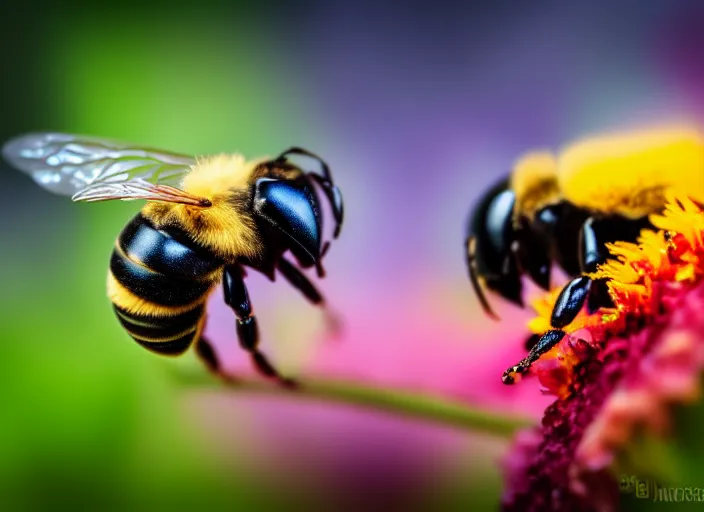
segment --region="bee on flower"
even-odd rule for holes
[[[704,361],[704,210],[701,189],[666,187],[662,192],[663,206],[647,215],[648,224],[633,241],[616,240],[604,244],[604,258],[594,268],[575,277],[604,284],[608,300],[591,309],[581,297],[576,305],[565,304],[570,285],[547,292],[532,303],[537,315],[529,324],[530,330],[543,336],[528,357],[507,371],[510,376],[532,373],[539,379],[544,391],[557,399],[546,409],[540,426],[522,432],[515,440],[505,462],[507,485],[503,501],[503,510],[617,510],[619,501],[619,481],[610,470],[626,457],[636,436],[653,436],[663,440],[674,428],[673,407],[698,402],[702,391],[700,385]],[[693,172],[673,146],[668,168],[661,170],[671,180],[680,172]],[[628,167],[637,160],[623,159],[622,175],[640,176],[638,167]],[[556,328],[554,321],[565,307],[571,308],[569,321]],[[704,177],[703,161],[698,178]]]
[[[584,309],[591,314],[616,307],[608,276],[597,271],[613,255],[608,248],[617,242],[636,242],[643,230],[653,228],[652,215],[661,213],[670,197],[688,197],[704,203],[704,134],[696,127],[685,125],[669,125],[659,127],[588,137],[568,145],[556,155],[543,151],[529,153],[518,160],[510,176],[488,192],[475,211],[467,239],[467,261],[472,284],[486,312],[496,317],[484,293],[485,287],[522,306],[522,273],[527,274],[534,282],[547,291],[551,290],[551,267],[555,262],[571,277],[552,301],[551,310],[546,322],[536,322],[531,327],[536,336],[528,356],[503,374],[503,383],[512,384],[529,371],[532,364],[562,341],[567,333],[582,325],[577,318]]]

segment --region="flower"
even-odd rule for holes
[[[546,409],[541,425],[516,438],[506,461],[507,487],[503,501],[504,510],[615,510],[618,504],[618,483],[608,469],[627,447],[628,441],[641,432],[663,437],[671,426],[672,405],[695,402],[700,396],[699,377],[704,365],[704,262],[704,209],[693,201],[669,196],[665,211],[650,218],[655,229],[643,231],[637,243],[616,242],[608,247],[613,258],[601,266],[591,277],[608,279],[608,288],[615,307],[590,314],[582,312],[566,330],[568,334],[558,345],[534,365],[533,370],[546,392],[558,398]],[[557,293],[552,292],[534,304],[539,316],[530,323],[532,329],[544,329]]]

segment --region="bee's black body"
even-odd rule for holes
[[[159,214],[159,208],[143,211],[132,219],[119,236],[110,261],[110,281],[124,291],[111,295],[115,312],[129,335],[141,345],[160,354],[179,355],[195,344],[199,355],[216,372],[222,371],[212,346],[201,334],[206,318],[205,301],[216,285],[223,284],[225,302],[235,312],[237,334],[242,347],[250,353],[257,370],[286,384],[291,382],[281,377],[258,347],[259,341],[258,327],[244,281],[246,267],[260,272],[274,281],[277,271],[314,304],[321,306],[325,303],[317,289],[299,269],[316,267],[320,277],[324,274],[321,262],[329,243],[321,244],[322,230],[321,205],[313,183],[319,183],[331,202],[338,232],[342,216],[342,205],[339,192],[328,179],[316,180],[314,173],[305,173],[280,157],[255,169],[249,186],[230,194],[230,204],[248,224],[259,245],[255,255],[223,258],[192,237],[199,232],[197,225],[189,231],[181,227],[182,217],[176,217],[171,221],[162,220],[157,228],[150,215]],[[295,259],[295,263],[284,257],[288,250]]]
[[[519,306],[523,306],[523,288],[520,275],[526,274],[543,289],[549,289],[552,263],[557,263],[569,276],[580,273],[578,250],[580,228],[590,214],[565,202],[548,206],[539,211],[530,223],[525,217],[514,217],[515,195],[510,188],[507,180],[503,180],[487,191],[475,209],[468,230],[468,237],[473,238],[476,245],[474,252],[468,251],[467,256],[471,258],[468,266],[474,265],[474,274],[483,280],[486,287]]]
[[[550,270],[553,263],[558,265],[571,277],[595,271],[598,264],[603,262],[607,256],[606,243],[617,241],[635,241],[641,230],[650,226],[647,217],[632,219],[617,215],[605,215],[582,208],[563,200],[539,209],[531,220],[515,212],[515,195],[508,185],[508,180],[504,180],[487,191],[475,209],[468,227],[467,239],[472,241],[472,250],[467,252],[469,269],[473,279],[482,279],[486,287],[512,302],[523,306],[521,275],[526,274],[537,284],[545,290],[550,289]]]
[[[475,210],[468,228],[467,243],[468,268],[473,285],[484,308],[490,315],[495,316],[482,292],[482,284],[511,302],[523,307],[522,275],[526,274],[545,291],[550,289],[550,270],[553,263],[558,264],[572,279],[563,289],[555,304],[551,320],[552,330],[537,341],[534,335],[528,339],[534,346],[527,360],[533,361],[559,341],[565,333],[560,330],[570,324],[585,304],[590,312],[612,305],[604,280],[594,280],[583,274],[593,273],[608,256],[606,244],[617,241],[635,241],[643,228],[651,227],[648,216],[634,219],[616,215],[606,215],[579,207],[564,200],[545,206],[537,211],[531,220],[515,211],[515,195],[506,179],[487,191]],[[504,376],[505,383],[513,382],[513,373],[527,370],[529,363],[509,369]]]
[[[177,228],[157,229],[140,213],[125,227],[119,236],[110,261],[110,272],[117,282],[137,297],[166,308],[173,308],[174,314],[163,315],[130,313],[115,305],[115,310],[120,321],[131,336],[139,343],[153,351],[166,354],[180,354],[188,348],[196,335],[204,312],[203,299],[214,285],[213,276],[225,264],[208,250],[195,244],[184,232]]]
[[[291,147],[272,160],[247,160],[240,154],[207,155],[200,158],[104,138],[52,132],[36,132],[15,137],[2,146],[2,155],[11,165],[34,178],[39,185],[53,193],[71,197],[73,201],[94,202],[117,200],[147,200],[143,208],[120,233],[111,256],[107,284],[108,294],[118,319],[132,338],[145,347],[160,354],[179,355],[194,344],[198,354],[214,373],[226,378],[211,344],[202,334],[206,316],[204,303],[216,285],[222,283],[225,301],[236,317],[236,330],[241,347],[249,353],[258,371],[288,385],[260,350],[257,323],[244,281],[246,266],[274,279],[277,272],[316,306],[325,307],[324,298],[300,269],[315,267],[320,278],[324,275],[322,260],[331,242],[323,242],[321,204],[315,189],[320,189],[329,204],[334,221],[333,239],[339,236],[344,216],[343,198],[327,163],[314,153],[299,147]],[[292,163],[291,157],[301,157],[313,162],[319,173]],[[288,251],[295,261],[287,259]]]

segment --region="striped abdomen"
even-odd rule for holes
[[[123,230],[119,236],[112,254],[108,282],[108,292],[118,318],[123,326],[136,341],[150,350],[164,354],[175,355],[184,352],[200,333],[205,316],[205,302],[211,289],[219,282],[223,263],[207,250],[196,246],[180,229],[157,230],[142,214],[138,214]]]

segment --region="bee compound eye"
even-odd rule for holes
[[[291,250],[302,258],[314,262],[320,258],[321,246],[321,225],[314,197],[306,186],[297,182],[266,179],[259,179],[256,184],[254,207],[255,213],[285,234],[291,242]]]

